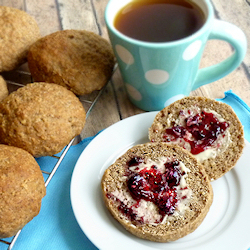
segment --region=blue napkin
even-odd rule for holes
[[[216,99],[225,103],[226,103],[232,107],[240,120],[244,127],[244,134],[245,138],[249,143],[250,141],[250,109],[248,105],[238,96],[231,91],[233,90],[228,90],[230,91],[225,92],[225,97],[221,99]]]
[[[70,201],[70,183],[73,170],[77,160],[83,150],[94,137],[90,137],[85,139],[77,145],[71,146],[65,158],[47,187],[47,193],[42,202],[42,207],[38,216],[36,217],[24,227],[15,244],[13,250],[24,250],[37,250],[41,249],[46,250],[95,250],[97,249],[87,238],[78,225],[73,213]],[[244,126],[245,138],[250,142],[250,108],[236,95],[231,91],[227,91],[224,98],[218,100],[228,104],[233,108]],[[54,166],[57,160],[50,157],[43,157],[36,160],[44,171],[50,171],[48,166]],[[0,250],[7,250],[7,245],[0,242]]]

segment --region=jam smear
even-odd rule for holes
[[[153,202],[157,206],[159,210],[159,214],[162,215],[162,220],[165,215],[169,215],[174,213],[178,201],[177,197],[176,186],[179,185],[182,174],[178,166],[179,162],[175,161],[165,163],[166,169],[164,173],[162,173],[153,165],[150,169],[144,168],[137,173],[133,173],[129,177],[127,181],[127,185],[130,193],[134,200],[138,201],[138,202],[142,199]]]
[[[121,203],[118,208],[121,212],[127,216],[130,220],[134,221],[136,220],[136,216],[138,216],[133,212],[132,208],[130,208],[122,202],[119,203]]]
[[[171,128],[166,129],[163,138],[166,141],[174,141],[179,138],[182,138],[191,145],[191,153],[195,155],[200,153],[204,151],[215,142],[220,134],[224,135],[223,134],[229,125],[227,122],[220,122],[213,113],[208,113],[204,111],[193,116],[191,115],[185,119],[185,126],[175,126]],[[187,134],[191,134],[193,139],[189,140]],[[168,136],[171,135],[171,139],[170,136]]]
[[[177,161],[176,161],[169,163],[165,163],[166,170],[165,174],[167,183],[168,183],[169,187],[178,186],[180,182],[182,174],[178,166],[179,164],[179,162]]]
[[[140,157],[134,157],[130,159],[127,163],[127,164],[129,167],[133,166],[137,166],[145,161]]]

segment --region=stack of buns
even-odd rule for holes
[[[158,242],[168,242],[177,240],[194,231],[202,223],[208,212],[213,200],[213,191],[211,185],[211,181],[218,179],[233,168],[240,157],[244,147],[244,135],[241,123],[231,107],[223,103],[203,97],[186,97],[169,105],[157,114],[149,130],[149,136],[150,142],[134,146],[114,162],[105,172],[101,180],[103,198],[108,209],[115,219],[121,223],[129,232],[141,238]]]
[[[9,94],[5,80],[0,75],[0,214],[0,237],[8,237],[12,236],[34,217],[39,213],[42,199],[46,192],[42,172],[33,157],[50,156],[60,152],[75,136],[80,134],[85,124],[86,114],[84,108],[77,95],[89,94],[96,90],[100,90],[108,81],[112,74],[115,61],[111,46],[108,42],[100,36],[84,30],[71,30],[59,31],[41,38],[40,31],[35,19],[23,11],[10,7],[0,6],[0,30],[1,34],[0,73],[14,70],[27,61],[31,75],[35,81],[24,86]]]
[[[42,37],[41,38],[40,30],[34,18],[25,12],[11,7],[0,6],[0,21],[1,45],[0,56],[0,72],[11,71],[17,68],[27,61],[31,75],[36,82],[46,82],[61,85],[70,90],[77,95],[82,95],[89,94],[96,90],[100,90],[108,81],[112,75],[115,62],[115,58],[110,44],[107,40],[92,32],[84,30],[61,30]]]

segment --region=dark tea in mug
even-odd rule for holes
[[[205,15],[199,7],[191,1],[187,0],[134,0],[129,3],[118,12],[114,21],[115,28],[126,36],[142,41],[151,42],[164,42],[175,41],[191,35],[201,28],[205,21]]]

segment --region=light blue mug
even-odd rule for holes
[[[199,6],[205,14],[206,20],[204,24],[198,31],[191,35],[182,39],[170,42],[162,42],[156,43],[140,41],[129,37],[118,31],[114,26],[114,20],[118,11],[133,0],[110,0],[106,7],[105,14],[105,21],[107,26],[110,39],[128,95],[132,103],[141,109],[148,111],[155,111],[160,110],[174,101],[190,94],[191,91],[196,89],[201,86],[217,80],[225,76],[237,68],[242,61],[246,53],[247,47],[247,42],[244,33],[236,26],[227,22],[214,19],[213,8],[209,0],[191,0]],[[231,44],[234,49],[234,53],[226,59],[219,63],[209,67],[199,69],[199,66],[203,51],[208,39],[217,39],[226,41]]]

